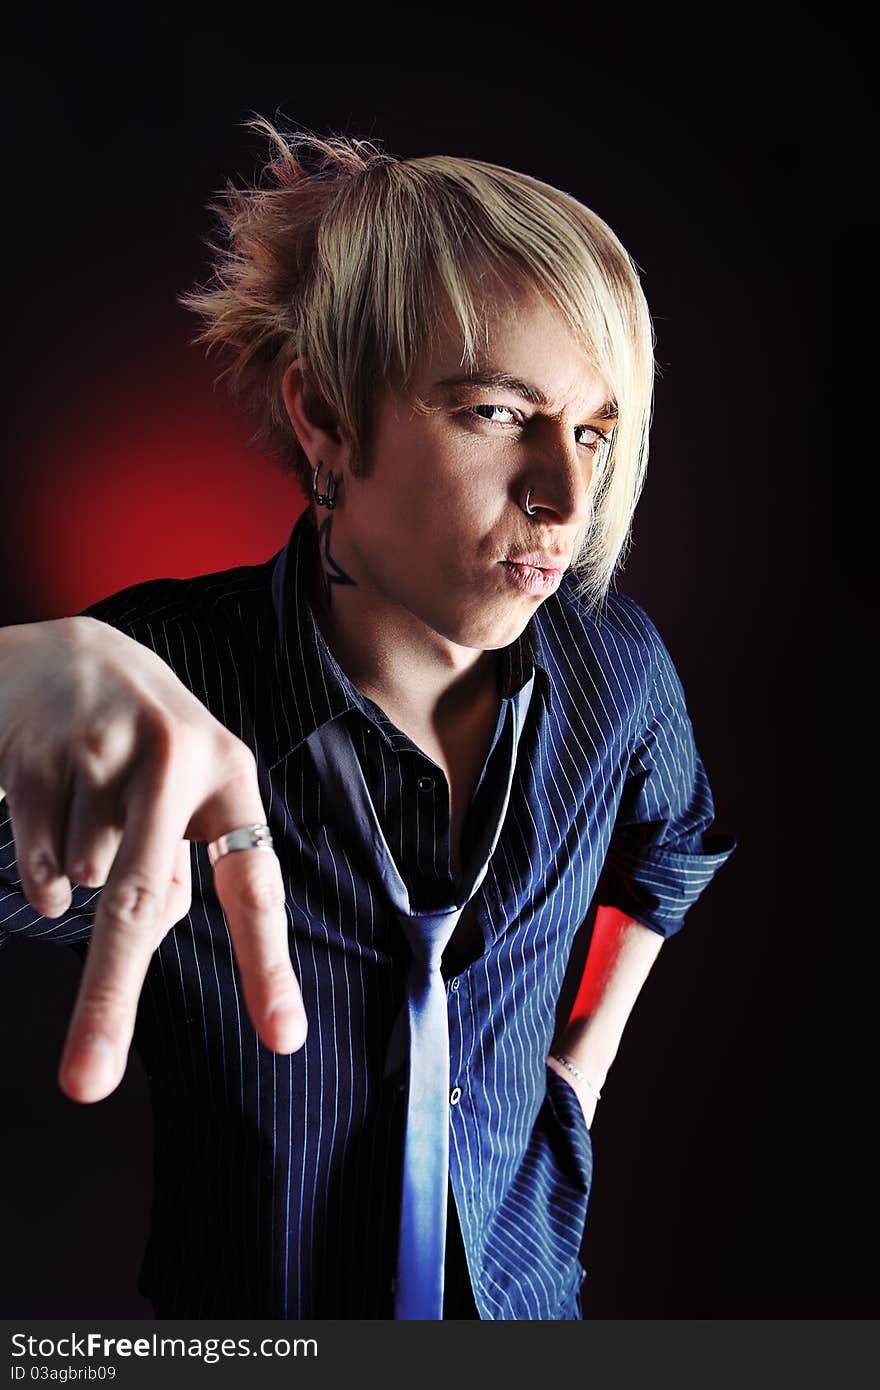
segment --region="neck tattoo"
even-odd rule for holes
[[[332,585],[349,586],[356,586],[356,582],[342,569],[332,556],[330,552],[332,520],[332,516],[328,516],[318,530],[318,538],[321,561],[321,570],[324,582],[325,596],[328,609],[332,607]]]

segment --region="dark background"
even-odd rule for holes
[[[675,657],[716,799],[717,828],[737,834],[740,848],[661,955],[635,1008],[593,1124],[595,1175],[584,1248],[586,1318],[848,1318],[872,1315],[865,1145],[852,1126],[872,1104],[873,1087],[854,1078],[855,1042],[834,1056],[857,1011],[847,992],[863,972],[860,939],[832,873],[827,679],[832,663],[830,472],[836,420],[828,406],[831,262],[855,255],[875,223],[865,159],[873,117],[860,43],[796,7],[715,16],[710,32],[676,17],[568,18],[546,6],[533,15],[435,12],[395,24],[328,11],[323,24],[254,7],[228,23],[175,10],[12,22],[3,63],[4,463],[0,479],[0,623],[33,621],[75,612],[97,597],[149,576],[192,574],[265,559],[283,544],[303,500],[247,443],[249,424],[211,384],[217,368],[187,343],[196,326],[174,297],[206,273],[207,201],[227,176],[251,177],[264,148],[241,124],[251,112],[378,140],[396,156],[452,152],[515,167],[571,191],[608,220],[638,263],[658,334],[659,377],[649,474],[621,587],[646,605]],[[54,1079],[79,968],[70,950],[13,942],[0,956],[2,1315],[28,1317],[149,1316],[135,1289],[150,1203],[151,1128],[145,1080],[136,1057],[112,1098],[80,1108],[59,1093]],[[850,546],[850,603],[867,605],[867,562]]]

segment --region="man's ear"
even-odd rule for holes
[[[336,413],[316,389],[305,358],[296,358],[286,369],[282,378],[281,389],[284,406],[294,432],[313,469],[319,465],[332,469],[339,477],[351,454],[350,444],[342,430]]]

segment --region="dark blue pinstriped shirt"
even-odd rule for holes
[[[155,650],[211,712],[251,748],[286,885],[290,948],[310,1023],[306,1044],[294,1056],[277,1056],[261,1044],[247,1015],[225,918],[215,893],[204,844],[192,845],[193,906],[153,954],[134,1036],[149,1079],[155,1119],[155,1205],[139,1287],[164,1317],[391,1317],[404,1106],[398,1077],[383,1074],[389,1035],[404,998],[408,948],[372,866],[353,857],[341,817],[317,781],[304,743],[328,719],[346,718],[384,831],[415,905],[451,901],[449,791],[443,771],[348,680],[321,637],[308,597],[315,559],[313,522],[305,511],[281,554],[264,563],[187,580],[163,579],[133,586],[86,610]],[[446,968],[451,1052],[450,1179],[477,1307],[483,1319],[559,1319],[579,1316],[580,1250],[592,1177],[592,1144],[576,1094],[546,1063],[571,944],[595,897],[667,937],[679,930],[689,907],[734,849],[730,837],[709,834],[714,808],[675,668],[651,620],[631,598],[612,593],[599,618],[586,613],[567,575],[515,643],[499,653],[500,730],[508,699],[536,672],[536,686],[520,744],[509,811],[474,910],[483,948]],[[75,886],[69,913],[53,921],[38,916],[20,893],[8,815],[0,805],[0,941],[15,934],[68,943],[83,958],[99,891]],[[493,744],[463,830],[463,857],[499,769]]]

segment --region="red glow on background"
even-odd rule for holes
[[[148,413],[140,408],[144,392],[130,388],[110,394],[109,407],[43,429],[39,457],[28,470],[28,536],[26,550],[27,582],[46,616],[66,615],[131,584],[158,577],[185,577],[264,561],[283,546],[305,502],[297,483],[244,443],[252,424],[225,398],[208,391],[206,400],[200,383],[187,393],[162,389],[160,402],[153,394]]]

